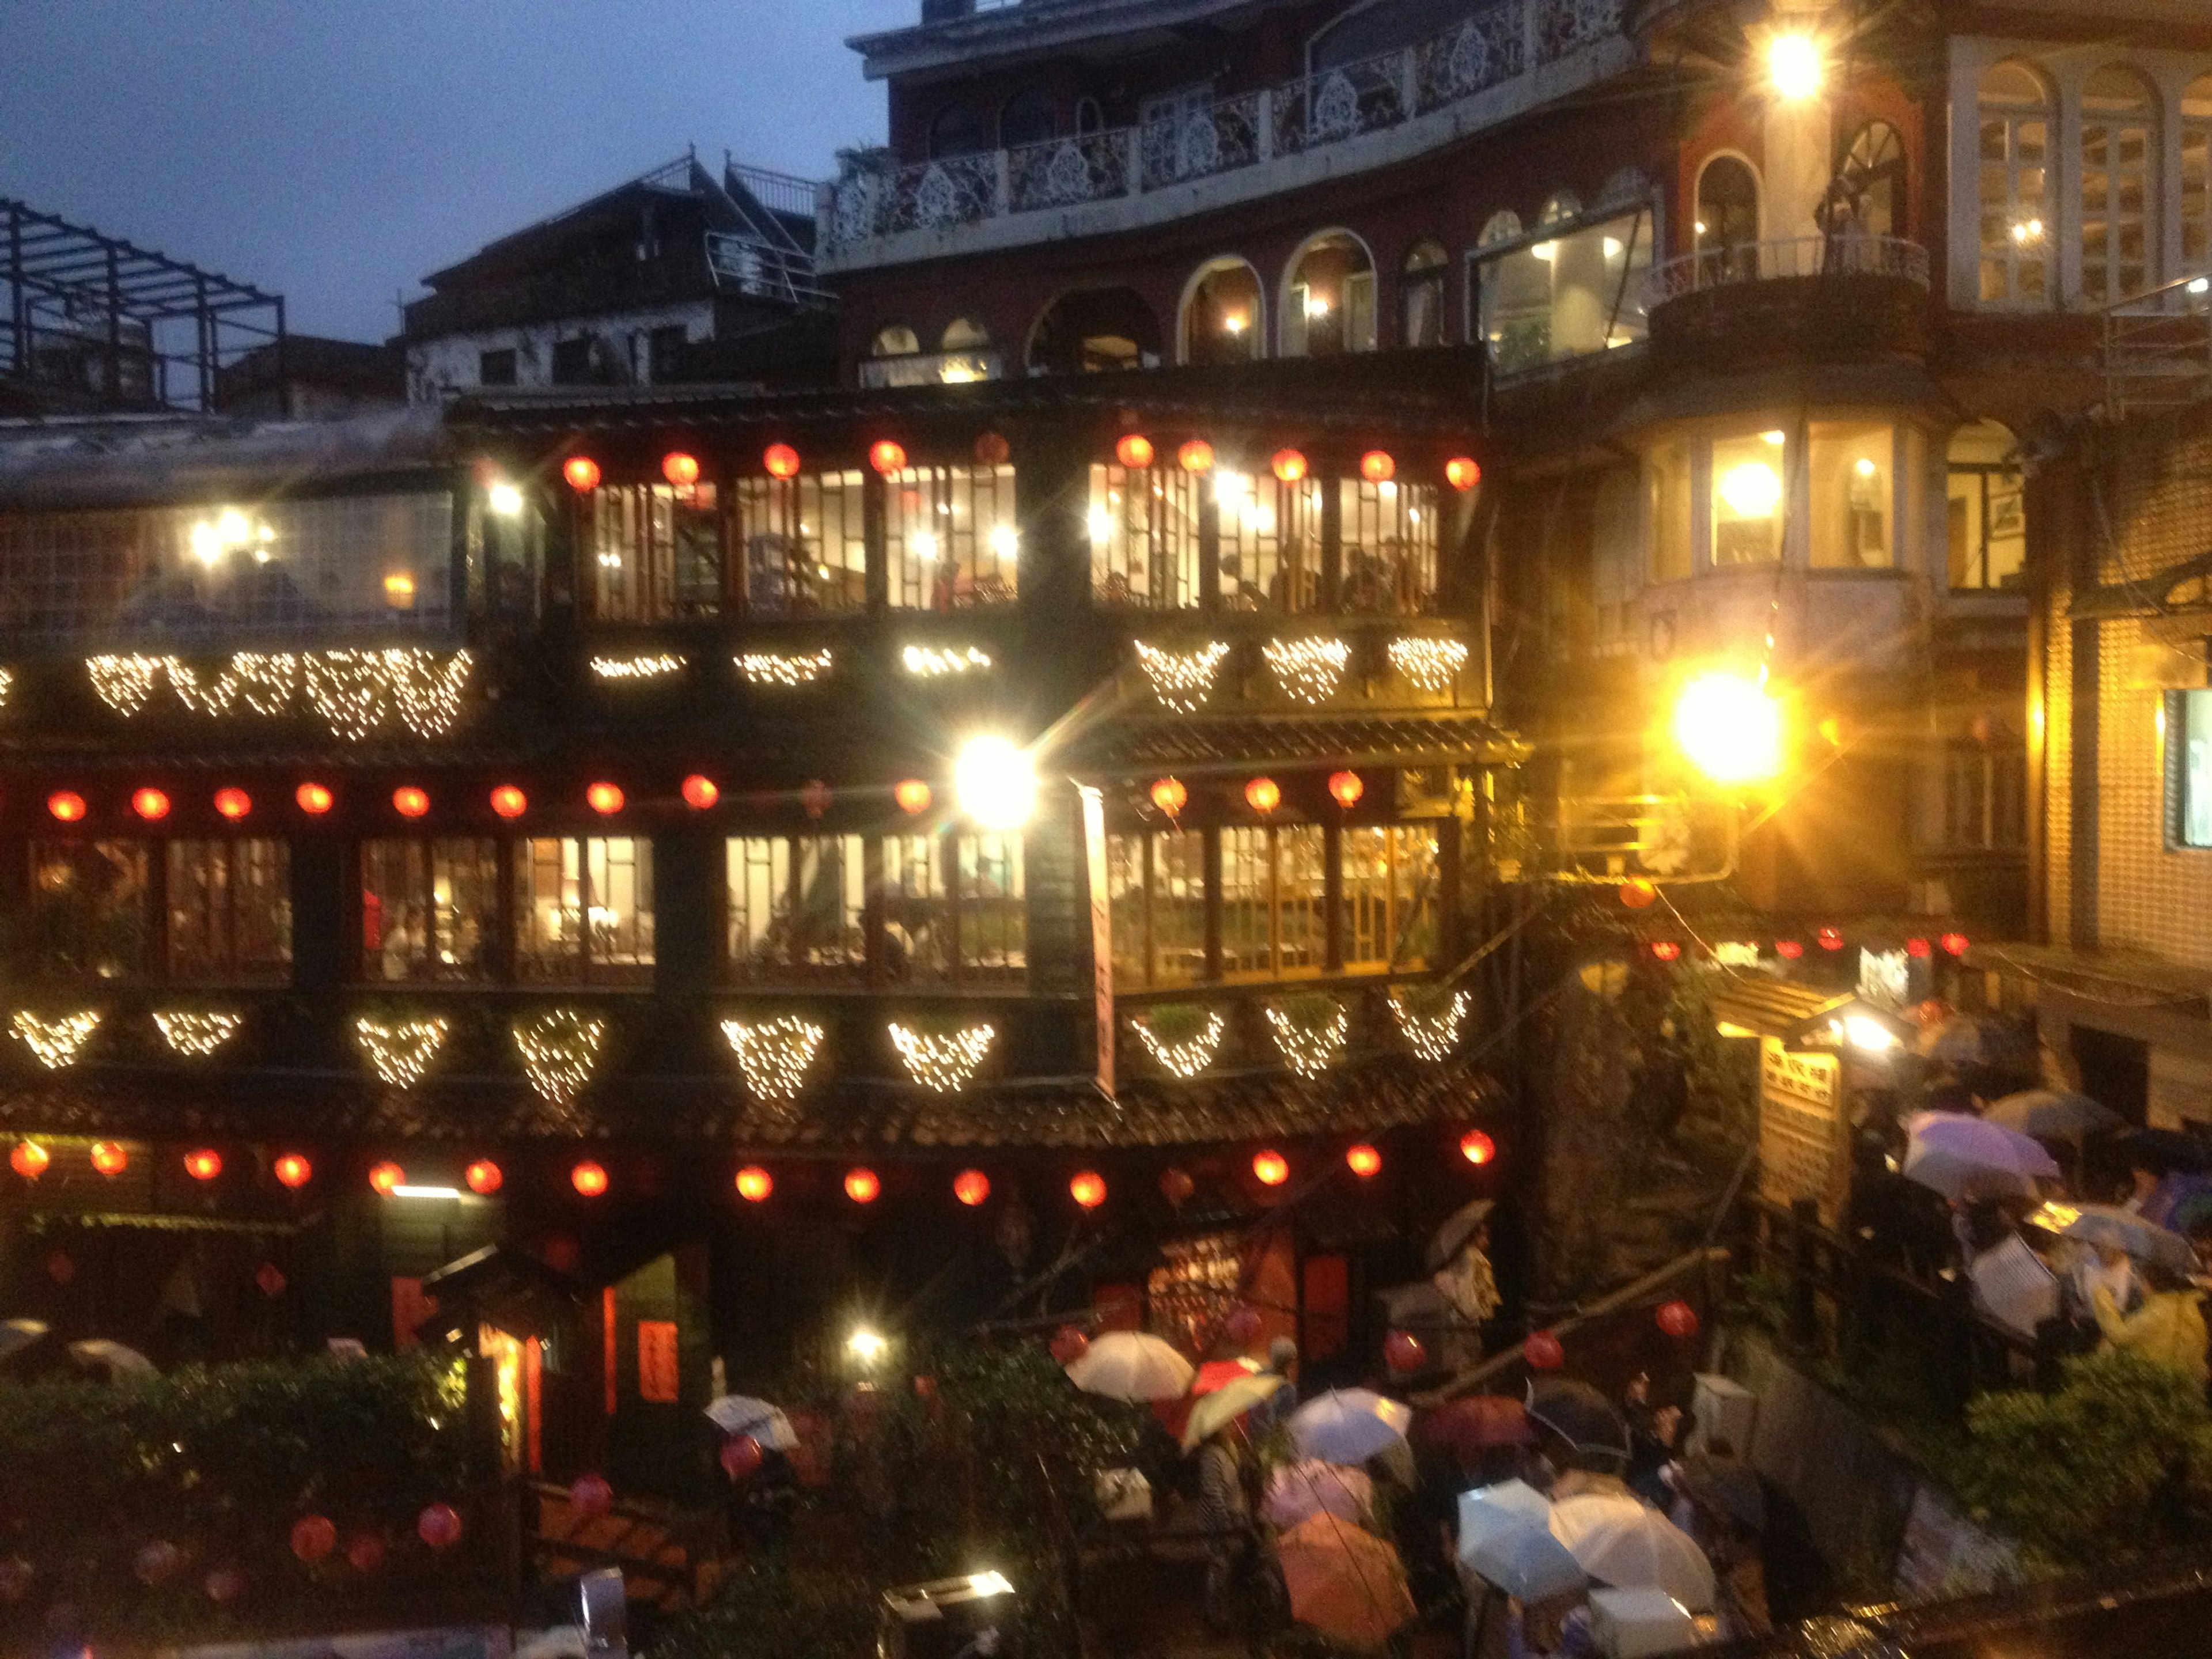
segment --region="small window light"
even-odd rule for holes
[[[416,582],[410,573],[399,572],[387,574],[384,579],[383,586],[388,606],[398,609],[412,609],[416,597]]]

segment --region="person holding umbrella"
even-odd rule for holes
[[[2098,1284],[2093,1293],[2093,1310],[2106,1350],[2125,1349],[2184,1372],[2202,1389],[2212,1372],[2206,1356],[2208,1333],[2197,1290],[2186,1276],[2161,1260],[2142,1262],[2140,1269],[2148,1291],[2134,1314],[2122,1315],[2106,1286]]]
[[[1206,1624],[1218,1633],[1235,1627],[1231,1594],[1234,1574],[1249,1551],[1253,1521],[1245,1492],[1239,1433],[1233,1420],[1206,1436],[1199,1451],[1199,1514],[1206,1533],[1206,1565],[1203,1605]]]

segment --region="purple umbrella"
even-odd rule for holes
[[[1327,1512],[1358,1525],[1367,1523],[1371,1511],[1372,1482],[1363,1471],[1309,1458],[1294,1464],[1278,1468],[1270,1478],[1261,1509],[1267,1521],[1286,1531],[1317,1513]]]
[[[1917,1115],[1908,1122],[1909,1146],[1902,1171],[1907,1177],[1954,1200],[2015,1196],[2035,1198],[2035,1179],[2057,1176],[2061,1171],[2048,1152],[2030,1137],[1988,1121],[1963,1114],[1929,1112]]]

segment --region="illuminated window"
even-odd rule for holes
[[[1947,744],[1944,752],[1944,845],[1953,850],[1985,851],[2017,849],[2025,844],[2026,753],[2019,735],[1999,731],[1981,740],[1963,737]]]
[[[2168,694],[2166,708],[2169,750],[2168,766],[2171,838],[2177,846],[2212,848],[2212,691],[2198,690]]]
[[[1898,237],[1905,234],[1907,164],[1902,138],[1894,127],[1877,120],[1861,129],[1852,140],[1832,201],[1826,228],[1840,232],[1850,227],[1873,237]]]
[[[1249,980],[1295,977],[1320,972],[1325,956],[1325,884],[1322,832],[1318,826],[1306,825],[1279,829],[1234,828],[1221,831],[1221,945],[1224,977]]]
[[[1315,478],[1286,484],[1267,472],[1255,476],[1224,471],[1213,474],[1218,521],[1219,584],[1222,604],[1232,609],[1282,611],[1311,611],[1320,604],[1322,549],[1322,484]]]
[[[1775,562],[1781,557],[1785,495],[1784,434],[1778,430],[1715,441],[1712,446],[1711,503],[1713,565],[1717,568]]]
[[[1709,283],[1756,279],[1758,273],[1758,243],[1759,240],[1759,188],[1757,176],[1747,162],[1735,156],[1721,155],[1709,160],[1698,175],[1696,217],[1692,228],[1694,246],[1700,260],[1700,281]]]
[[[1978,95],[1980,300],[1992,306],[2036,307],[2050,301],[2051,204],[2049,185],[2052,112],[2041,78],[2024,64],[2010,61],[1993,67],[1983,77]]]
[[[377,840],[362,844],[362,932],[364,976],[374,981],[479,981],[490,977],[499,907],[497,848],[490,839]]]
[[[2182,118],[2179,200],[2183,274],[2202,273],[2212,268],[2212,76],[2205,76],[2191,83],[2181,100]]]
[[[1647,457],[1645,465],[1646,490],[1651,535],[1650,578],[1655,583],[1686,580],[1692,574],[1693,508],[1691,447],[1686,441],[1661,445]]]
[[[1474,254],[1474,289],[1480,299],[1480,331],[1498,373],[1512,374],[1560,360],[1631,344],[1646,337],[1641,280],[1652,258],[1652,230],[1649,210],[1639,209],[1592,222],[1571,216],[1550,218],[1515,242],[1480,248]]]
[[[33,841],[29,848],[31,887],[27,919],[30,945],[28,968],[37,975],[70,978],[120,979],[137,976],[147,969],[145,950],[148,928],[149,860],[145,843],[130,841]]]
[[[1810,563],[1814,568],[1887,568],[1896,562],[1893,538],[1895,434],[1889,425],[1815,422],[1809,428]]]
[[[182,840],[167,842],[166,856],[167,951],[168,975],[174,981],[283,981],[291,963],[291,915],[288,842],[273,839]]]
[[[857,470],[805,475],[787,480],[760,477],[741,478],[735,488],[736,545],[743,550],[746,605],[752,614],[766,617],[794,617],[852,612],[865,607],[866,558],[864,519],[864,475]]]
[[[1195,983],[1206,976],[1206,898],[1204,836],[1200,830],[1109,836],[1108,842],[1109,894],[1111,905],[1116,987],[1130,990]]]
[[[1960,428],[1949,442],[1947,513],[1948,586],[1959,591],[2017,588],[2023,580],[2026,550],[2025,495],[2013,434],[1996,422],[1983,422]]]
[[[1140,471],[1095,463],[1091,468],[1087,521],[1093,595],[1099,603],[1161,610],[1194,608],[1199,599],[1200,478],[1183,470],[1170,455],[1164,464]]]
[[[591,524],[586,549],[595,617],[611,621],[650,622],[717,614],[721,607],[720,532],[714,484],[702,483],[680,489],[665,485],[602,486],[587,497]]]
[[[883,843],[883,874],[880,890],[885,978],[900,983],[945,983],[952,979],[952,904],[945,867],[945,844],[940,837],[923,835],[887,838]]]
[[[866,888],[862,836],[826,836],[731,838],[726,844],[726,945],[727,967],[732,978],[755,983],[860,980],[866,969]]]
[[[958,976],[963,982],[1022,983],[1026,973],[1026,921],[1022,842],[1018,834],[963,833],[956,837]]]
[[[1431,239],[1417,243],[1407,257],[1400,277],[1401,343],[1407,348],[1437,347],[1446,343],[1445,296],[1448,257],[1443,246]]]
[[[1376,276],[1372,260],[1359,239],[1346,233],[1334,231],[1308,241],[1294,258],[1281,309],[1280,347],[1283,356],[1322,356],[1376,349]]]
[[[895,607],[941,611],[1012,603],[1016,596],[1020,539],[1015,506],[1014,467],[1003,465],[908,469],[887,479],[886,553],[889,573],[889,603]]]
[[[2153,93],[2132,70],[2108,66],[2092,73],[2084,86],[2081,100],[2081,233],[2082,298],[2096,307],[2134,296],[2147,288],[2153,266],[2154,233],[2151,215],[2152,146],[2154,127]]]
[[[1435,952],[1437,912],[1437,834],[1433,824],[1346,828],[1341,834],[1342,886],[1346,918],[1344,947],[1346,969],[1394,971],[1425,967]]]
[[[1240,258],[1216,259],[1201,267],[1188,292],[1182,315],[1182,361],[1190,364],[1244,363],[1262,355],[1265,321],[1261,283],[1251,266]]]
[[[625,984],[650,983],[654,958],[652,844],[645,839],[616,838],[532,838],[514,843],[514,865],[516,977],[525,982]]]
[[[1434,610],[1437,594],[1438,514],[1434,485],[1346,478],[1340,482],[1342,609],[1357,613],[1418,615]]]

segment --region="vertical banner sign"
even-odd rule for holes
[[[1113,943],[1102,792],[1098,787],[1078,785],[1084,823],[1093,951],[1097,1029],[1097,1085],[1110,1102],[1116,1097],[1115,1064],[1115,1025],[1113,985]]]

